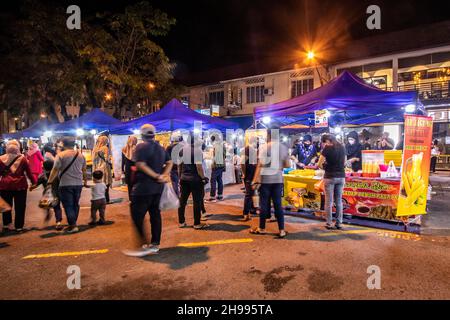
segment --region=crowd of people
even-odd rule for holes
[[[140,128],[141,144],[135,136],[130,136],[122,151],[122,169],[130,203],[130,214],[140,242],[137,249],[124,252],[130,256],[142,256],[158,252],[161,240],[162,226],[160,203],[165,187],[170,186],[179,199],[178,222],[180,228],[187,228],[186,211],[188,200],[192,195],[194,230],[202,230],[210,227],[206,222],[210,216],[205,207],[205,201],[215,202],[224,200],[223,175],[226,169],[227,149],[225,142],[214,136],[209,137],[212,149],[211,174],[207,176],[204,156],[205,142],[192,131],[185,142],[182,135],[174,136],[170,145],[164,149],[156,139],[156,131],[154,125],[146,124]],[[45,221],[49,221],[54,213],[57,230],[63,230],[68,233],[75,233],[79,231],[77,224],[80,208],[80,198],[84,187],[91,189],[91,220],[88,225],[104,225],[106,221],[106,207],[111,201],[109,192],[113,182],[112,154],[108,136],[100,135],[92,151],[92,184],[88,185],[87,163],[85,158],[75,144],[75,139],[66,138],[44,145],[42,151],[35,142],[30,143],[26,151],[21,151],[21,144],[15,140],[8,141],[0,158],[0,197],[10,208],[3,211],[3,231],[15,230],[21,232],[24,226],[28,190],[33,191],[41,184],[44,188],[43,195],[54,194],[54,203],[46,209]],[[250,221],[252,216],[259,216],[259,225],[249,230],[253,234],[266,234],[266,220],[277,221],[280,239],[286,237],[282,200],[283,194],[283,170],[294,165],[300,170],[311,167],[324,169],[325,210],[327,216],[326,229],[342,229],[343,206],[342,201],[346,167],[356,171],[362,169],[362,151],[366,149],[394,149],[394,143],[385,132],[373,147],[367,139],[362,144],[356,131],[347,134],[345,143],[340,141],[333,134],[324,134],[319,141],[314,141],[309,133],[296,140],[290,153],[287,145],[279,140],[275,146],[268,129],[266,139],[262,141],[255,137],[251,137],[242,152],[234,152],[232,161],[237,183],[242,183],[245,194],[242,215],[242,221]],[[144,221],[147,212],[150,217],[151,240],[148,244]],[[336,208],[336,219],[333,227],[333,202]],[[438,143],[434,142],[434,158],[439,150]],[[63,208],[68,225],[63,229]],[[205,188],[209,184],[209,197],[205,200]],[[14,224],[11,211],[15,212]]]

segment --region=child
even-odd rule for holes
[[[44,171],[38,177],[36,185],[30,186],[30,191],[32,191],[38,187],[39,185],[43,185],[45,191],[50,173],[53,167],[54,162],[50,160],[45,160],[43,164]],[[55,213],[56,225],[56,230],[63,230],[62,221],[62,210],[59,202],[53,209]],[[51,212],[48,208],[45,219],[45,223],[49,221],[51,217]],[[58,196],[58,190],[53,189],[53,194]]]
[[[94,186],[91,187],[91,196],[92,194],[91,203],[91,221],[88,225],[105,225],[105,219],[106,199],[105,197],[106,185],[103,181],[103,172],[98,170],[93,172]],[[97,223],[97,216],[96,214],[98,210],[100,218]]]

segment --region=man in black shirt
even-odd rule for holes
[[[170,182],[170,173],[172,166],[172,162],[168,154],[159,143],[155,141],[155,126],[148,124],[141,126],[141,134],[144,142],[137,145],[135,153],[137,173],[136,174],[136,181],[132,190],[131,213],[133,221],[139,234],[141,241],[145,243],[145,235],[143,223],[147,211],[150,215],[151,231],[151,244],[144,244],[141,248],[136,251],[129,251],[124,253],[131,256],[143,256],[158,252],[160,243],[162,225],[161,214],[159,207],[160,198],[164,187],[164,183]]]
[[[251,137],[248,145],[245,149],[244,159],[241,163],[242,170],[245,188],[245,192],[244,205],[243,211],[244,221],[250,220],[250,214],[256,214],[256,209],[253,202],[253,197],[255,192],[251,184],[253,180],[256,170],[257,156],[256,141],[255,137]]]

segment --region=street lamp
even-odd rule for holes
[[[314,51],[308,51],[307,54],[307,59],[309,60],[313,60],[315,58],[315,54]]]
[[[106,101],[110,101],[112,98],[112,94],[108,93],[106,93],[104,98],[105,98]]]
[[[310,51],[306,52],[306,60],[310,62],[313,66],[318,74],[321,85],[322,87],[324,83],[324,79],[321,74],[318,67],[319,67],[319,64],[316,58],[316,53],[312,50],[308,50]],[[326,80],[325,82],[327,82]]]
[[[148,85],[149,90],[153,90],[157,87],[156,86],[153,82],[149,82]]]

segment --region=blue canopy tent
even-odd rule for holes
[[[106,131],[121,123],[121,121],[113,117],[102,111],[98,108],[94,108],[92,111],[88,112],[77,118],[57,124],[51,127],[51,130],[56,133],[69,134],[75,134],[77,129],[89,130]]]
[[[424,113],[418,102],[417,92],[413,91],[403,92],[391,92],[382,90],[368,84],[358,77],[346,71],[338,77],[326,84],[312,91],[300,96],[274,104],[257,108],[254,112],[255,119],[260,120],[269,116],[275,126],[280,127],[296,123],[314,127],[314,111],[327,109],[330,113],[329,122],[330,126],[345,124],[362,125],[378,123],[388,123],[403,122],[406,107],[412,105],[417,108],[415,112]]]
[[[194,122],[201,122],[203,130],[213,129],[217,129],[221,131],[226,131],[226,129],[234,129],[238,128],[238,124],[218,118],[201,114],[192,110],[184,105],[176,99],[173,99],[160,110],[151,114],[117,125],[113,128],[109,130],[111,134],[120,135],[126,135],[131,134],[145,124],[150,124],[154,125],[158,132],[167,132],[182,129],[190,130],[194,128]]]
[[[46,118],[35,122],[30,126],[24,130],[13,133],[11,133],[3,134],[3,138],[10,139],[30,138],[33,137],[37,138],[42,136],[44,132],[50,128],[51,128],[51,122]]]

